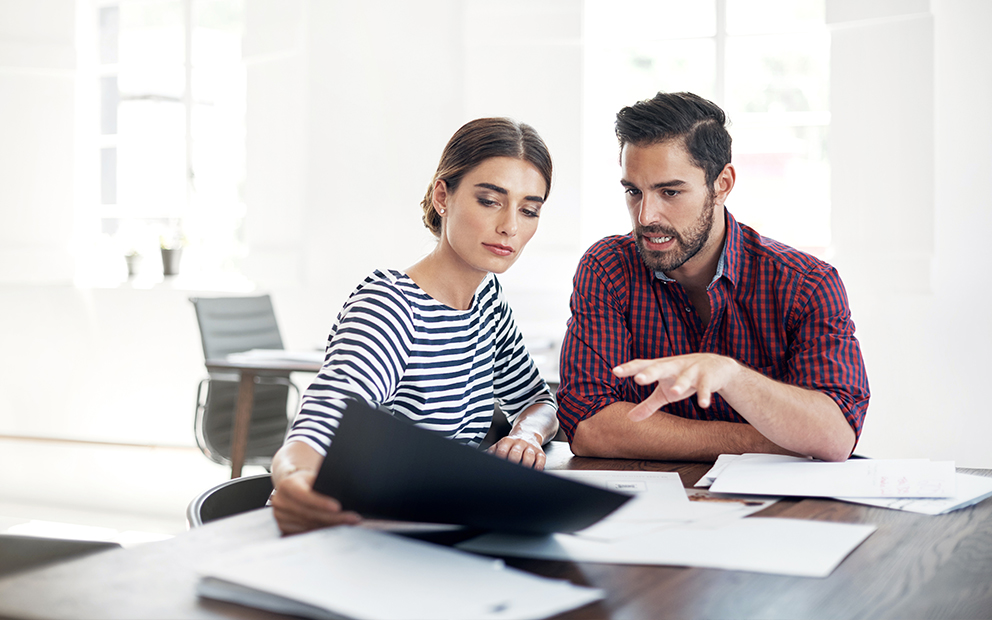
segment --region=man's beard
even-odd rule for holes
[[[674,229],[658,225],[646,225],[635,224],[634,237],[642,261],[651,270],[657,272],[670,272],[676,270],[693,257],[702,249],[708,240],[712,229],[715,204],[715,196],[710,193],[700,215],[687,231],[679,232]],[[672,237],[676,243],[673,249],[663,252],[650,250],[645,247],[644,237]]]

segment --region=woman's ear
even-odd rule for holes
[[[432,194],[432,201],[435,211],[442,216],[446,213],[446,205],[448,198],[447,183],[442,179],[437,179],[435,182]]]

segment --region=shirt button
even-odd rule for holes
[[[691,310],[692,310],[690,306],[687,306],[683,309],[687,312],[691,312]]]

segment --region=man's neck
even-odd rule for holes
[[[665,275],[681,284],[687,291],[700,291],[704,292],[715,277],[723,250],[726,233],[726,226],[720,226],[718,231],[715,227],[706,245],[693,257],[677,269],[670,272],[666,272]]]

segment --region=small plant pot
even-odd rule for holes
[[[182,252],[182,248],[161,248],[162,261],[163,267],[163,274],[166,276],[170,276],[177,275],[179,272],[180,261]]]
[[[139,273],[142,260],[142,256],[139,254],[129,254],[124,256],[127,265],[128,277],[134,277]]]

